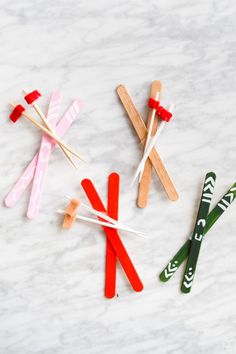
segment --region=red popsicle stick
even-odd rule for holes
[[[124,246],[122,242],[119,237],[117,230],[108,228],[103,226],[103,229],[113,248],[127,276],[129,280],[131,285],[135,291],[139,292],[143,290],[143,285],[134,267]],[[84,179],[81,183],[82,186],[93,208],[97,210],[103,212],[107,212],[92,182],[88,179]],[[99,219],[103,221],[100,217]]]
[[[105,296],[108,298],[113,298],[116,293],[116,254],[108,238],[107,237],[106,244],[106,255],[105,278]],[[119,175],[116,173],[111,173],[108,178],[108,195],[107,210],[107,214],[114,219],[118,220],[119,196]]]

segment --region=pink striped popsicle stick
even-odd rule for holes
[[[49,159],[52,151],[53,143],[53,139],[43,133],[40,146],[38,154],[37,164],[35,170],[30,198],[28,206],[27,215],[28,218],[31,219],[35,218],[37,215],[39,210],[41,198],[45,181]],[[54,92],[51,97],[48,110],[47,119],[53,129],[55,127],[59,117],[59,112],[60,106],[61,96],[59,92]]]
[[[38,152],[36,154],[25,170],[21,176],[17,181],[11,190],[5,198],[4,202],[7,207],[12,207],[16,204],[27,187],[33,179],[34,173],[37,164],[38,156]],[[56,131],[59,136],[63,137],[66,132],[69,128],[75,119],[77,114],[82,111],[82,100],[77,98],[72,104],[67,111],[63,117],[59,122],[56,127]],[[53,150],[56,146],[56,143],[53,144]]]

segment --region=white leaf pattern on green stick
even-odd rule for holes
[[[190,293],[194,277],[196,271],[197,263],[199,255],[205,226],[206,224],[206,220],[209,210],[211,200],[213,194],[216,176],[213,172],[209,172],[206,176],[202,190],[202,193],[198,212],[193,233],[193,237],[190,246],[187,263],[182,284],[181,289],[183,293]],[[204,190],[210,190],[210,193],[205,193]]]
[[[160,274],[160,280],[164,282],[169,281],[171,277],[180,266],[187,257],[191,243],[192,236],[190,235],[188,239],[178,251],[172,259]],[[207,217],[206,221],[206,225],[204,229],[204,235],[203,233],[204,237],[217,221],[223,214],[227,208],[227,207],[221,205],[223,199],[227,196],[229,197],[229,194],[233,193],[233,201],[230,197],[230,201],[231,203],[235,200],[236,194],[236,181],[222,198],[219,201]],[[177,263],[176,268],[178,268],[174,271],[175,272],[171,274],[167,272],[168,276],[168,278],[164,275],[166,275],[166,271],[169,264],[173,264],[176,260]]]
[[[171,262],[170,262],[167,267],[167,269],[165,269],[165,274],[166,278],[168,278],[172,276],[177,269],[177,263],[179,262],[175,261],[173,264],[173,267]]]

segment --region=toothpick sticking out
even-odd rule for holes
[[[143,153],[144,155],[146,151],[151,138],[152,131],[153,129],[154,120],[156,115],[156,109],[154,108],[153,107],[152,111],[150,123],[148,130],[147,138],[145,144],[144,153]],[[139,183],[142,177],[144,166],[143,167],[141,171],[140,170]],[[159,100],[159,92],[157,92],[154,99],[157,101]]]
[[[79,206],[84,208],[91,212],[93,214],[115,225],[122,227],[123,230],[133,233],[138,234],[142,236],[145,236],[145,233],[135,230],[116,220],[112,218],[106,214],[102,212],[96,210],[85,204],[80,201],[79,202]],[[74,199],[66,194],[66,198],[71,201]],[[117,228],[119,228],[118,226]]]
[[[52,138],[58,143],[77,157],[81,160],[84,161],[82,157],[76,152],[66,144],[58,137],[53,133],[34,119],[34,118],[23,110],[21,113],[21,115],[22,115],[30,121],[41,130]],[[15,109],[20,105],[13,104],[15,103],[10,103],[10,106],[14,107]]]
[[[56,134],[48,121],[46,117],[36,102],[36,100],[39,96],[37,95],[34,100],[31,101],[31,103],[29,103],[34,109],[36,113],[37,113],[48,129],[49,130],[56,136]],[[67,158],[70,163],[76,168],[77,168],[76,164],[75,163],[70,155],[68,151],[64,146],[59,143],[59,146]],[[26,91],[28,90],[23,89],[23,93],[26,95],[30,94]],[[39,92],[38,94],[40,95]],[[27,99],[26,101],[28,102]]]
[[[125,231],[136,234],[136,235],[141,237],[146,238],[143,233],[139,232],[136,231],[129,228],[124,227],[119,224],[115,224],[108,222],[98,221],[100,220],[90,218],[77,214],[74,217],[79,220],[83,220],[84,221],[89,222],[100,225],[115,229],[117,229]],[[66,215],[66,211],[62,210],[63,209],[58,209],[57,212],[58,213],[62,215]],[[104,217],[104,215],[100,216],[102,217],[106,220]]]
[[[163,120],[162,120],[157,130],[156,134],[152,137],[150,142],[144,154],[142,159],[139,164],[137,168],[133,179],[131,183],[131,187],[133,185],[137,178],[139,174],[142,170],[145,164],[145,163],[149,156],[152,150],[155,146],[157,142],[157,140],[161,133],[167,122]],[[169,108],[169,112],[172,112],[174,107],[173,103]]]

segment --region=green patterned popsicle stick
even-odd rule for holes
[[[204,229],[203,235],[204,237],[207,233],[219,218],[234,200],[236,197],[236,182],[235,182],[215,207],[209,214],[206,221],[206,225]],[[187,257],[189,253],[191,242],[191,238],[186,241],[176,254],[171,260],[161,273],[160,278],[161,281],[166,282],[170,279],[180,266]]]
[[[200,203],[197,217],[196,222],[193,233],[192,238],[188,259],[186,266],[181,288],[182,292],[189,293],[191,290],[192,285],[196,270],[197,262],[198,258],[203,237],[204,228],[206,224],[206,219],[208,214],[213,193],[215,184],[216,176],[213,172],[208,172],[205,178],[201,199]]]

